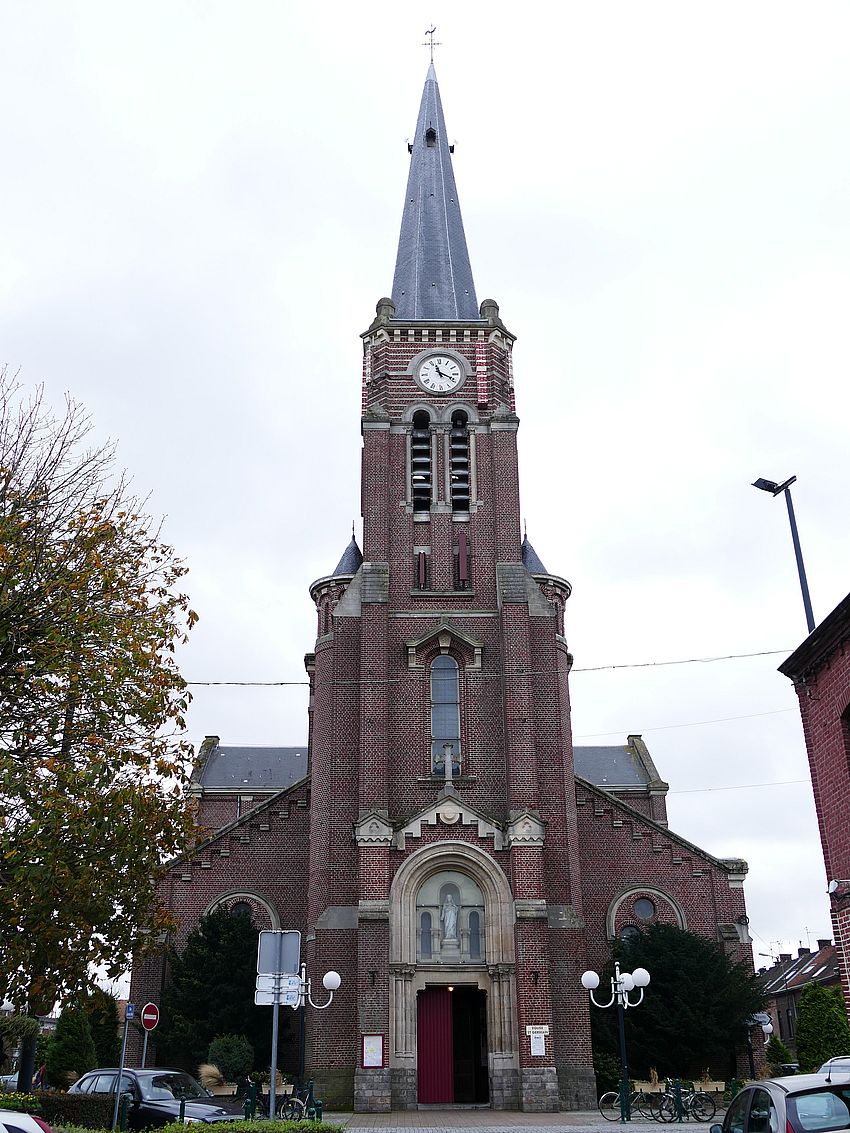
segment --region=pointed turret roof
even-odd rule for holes
[[[435,71],[432,63],[426,77],[411,153],[411,164],[402,220],[392,293],[396,319],[435,320],[479,320],[479,312],[451,161],[451,154]]]
[[[522,559],[523,564],[530,573],[535,574],[548,574],[548,572],[525,534],[521,547]]]
[[[360,567],[363,561],[363,557],[355,538],[353,534],[351,540],[338,563],[333,573],[332,577],[355,574]]]

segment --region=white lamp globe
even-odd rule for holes
[[[648,986],[651,978],[649,973],[646,969],[639,967],[634,970],[632,977],[635,987],[642,988]]]
[[[762,1029],[765,1036],[766,1037],[773,1033],[774,1029],[772,1023],[767,1023],[762,1026]]]
[[[323,985],[326,990],[333,992],[337,990],[341,984],[341,976],[335,971],[332,970],[327,972],[323,978]]]
[[[599,975],[595,971],[587,970],[581,977],[581,983],[584,988],[589,991],[598,988],[600,981]]]
[[[634,979],[630,973],[621,973],[620,978],[620,986],[623,991],[627,992],[632,990],[635,986]]]

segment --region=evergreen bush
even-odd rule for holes
[[[254,1066],[254,1049],[245,1035],[239,1034],[225,1034],[215,1037],[209,1047],[208,1060],[220,1069],[226,1081],[234,1082],[248,1074]]]
[[[84,1011],[77,1007],[66,1007],[60,1015],[53,1038],[47,1053],[46,1070],[48,1081],[54,1087],[65,1089],[88,1071],[97,1067],[97,1054],[88,1019]]]

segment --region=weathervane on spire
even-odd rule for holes
[[[430,61],[433,65],[434,51],[434,47],[443,45],[439,41],[435,43],[433,37],[436,32],[436,27],[432,26],[430,29],[426,30],[424,34],[429,37],[428,41],[422,44],[424,46],[428,46],[430,51]]]

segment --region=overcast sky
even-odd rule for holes
[[[458,3],[403,4],[188,0],[144,3],[0,0],[0,358],[58,400],[66,389],[92,412],[98,437],[118,440],[120,457],[191,570],[187,586],[201,619],[181,662],[189,681],[301,681],[316,631],[308,584],[332,570],[359,519],[360,335],[391,285],[412,134],[428,62],[424,28],[437,23],[436,64],[479,301],[492,296],[514,334],[523,511],[531,540],[548,569],[574,584],[567,610],[576,742],[610,744],[641,733],[670,788],[670,826],[714,854],[748,859],[747,901],[756,953],[792,949],[831,935],[824,871],[795,694],[776,666],[807,634],[784,503],[749,486],[756,477],[800,479],[793,491],[816,619],[820,621],[850,590],[848,418],[850,6],[841,3]],[[306,689],[299,687],[195,689],[190,739],[218,733],[224,743],[297,744],[306,740]],[[619,666],[771,652],[766,656],[649,668]]]

